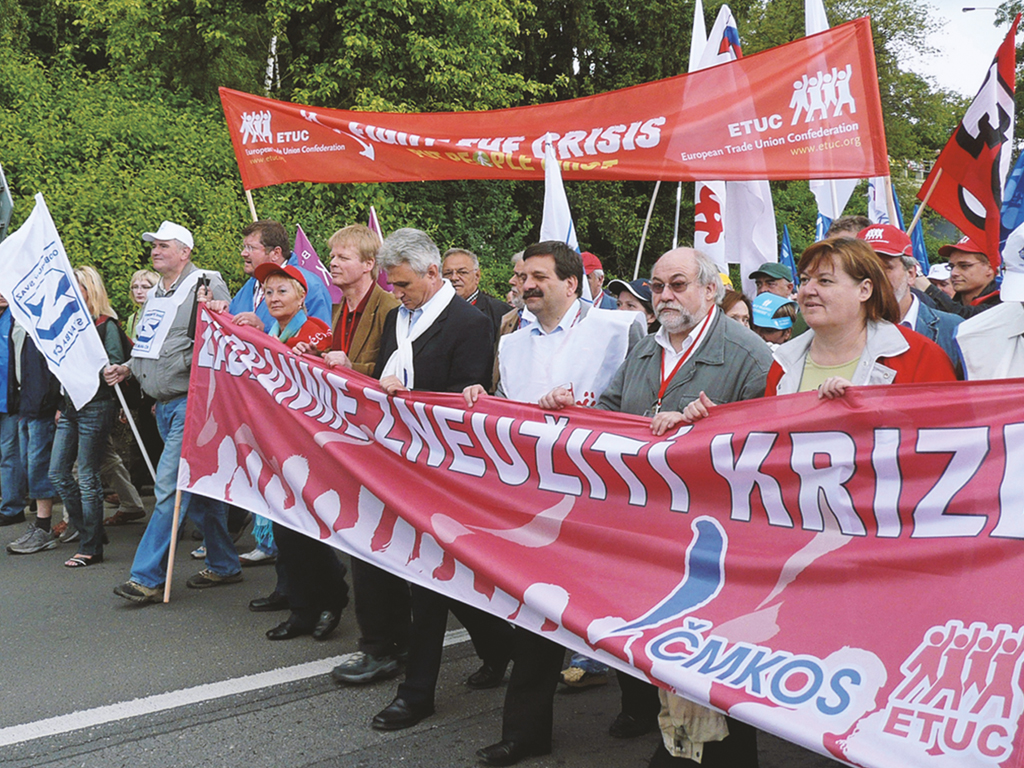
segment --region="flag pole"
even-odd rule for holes
[[[134,419],[128,406],[119,383],[114,385],[114,387],[122,408],[146,465],[155,483],[156,483],[156,474],[150,458],[146,450]]]
[[[833,219],[839,218],[841,212],[838,209],[838,198],[835,179],[830,179],[829,182],[832,206]]]
[[[919,208],[906,232],[908,235],[911,234],[914,228],[918,223],[921,218],[926,207],[943,172],[943,168],[940,167],[936,173],[935,177]]]
[[[164,591],[163,602],[168,604],[170,597],[173,569],[173,564],[176,551],[182,495],[182,491],[179,487],[176,492],[172,523],[171,536],[168,556],[167,569]]]
[[[258,218],[254,203],[254,200],[252,195],[251,190],[246,189],[245,193],[249,209],[252,216],[254,222],[258,220]]]
[[[890,224],[895,226],[898,220],[896,214],[894,193],[891,178],[891,176],[885,176],[884,180],[886,195],[886,203]]]
[[[673,243],[673,250],[678,247],[678,238],[680,215],[682,185],[682,181],[678,182],[677,191],[676,208],[674,224]]]
[[[638,278],[641,260],[644,246],[655,203],[661,184],[660,178],[656,183],[645,221],[639,246],[635,268],[633,276],[633,281]]]

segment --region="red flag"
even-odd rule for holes
[[[954,225],[973,241],[983,247],[994,269],[999,267],[1000,213],[1004,183],[1009,167],[1014,127],[1015,45],[1016,28],[1020,18],[1018,14],[992,62],[981,88],[945,147],[917,196]]]

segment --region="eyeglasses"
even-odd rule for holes
[[[449,279],[455,276],[457,276],[463,279],[473,274],[473,270],[462,268],[461,269],[451,270],[444,270],[442,273],[442,277]]]
[[[652,280],[649,286],[653,294],[661,294],[667,287],[672,293],[679,294],[684,293],[688,288],[690,284],[687,280],[674,280],[667,284],[660,281]]]
[[[262,244],[250,245],[252,244],[243,244],[241,247],[241,251],[245,253],[251,253],[256,251],[265,249],[265,246]]]
[[[962,272],[967,271],[977,266],[981,266],[983,262],[976,260],[971,261],[949,262],[950,269]]]

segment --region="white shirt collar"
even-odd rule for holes
[[[901,324],[907,324],[911,329],[915,329],[917,322],[920,306],[920,302],[916,295],[911,294],[912,298],[912,303],[906,314],[901,320]]]
[[[575,299],[563,315],[558,324],[550,333],[544,331],[539,322],[535,321],[530,327],[532,335],[550,335],[562,331],[568,331],[574,324],[578,315],[581,311],[580,299]]]

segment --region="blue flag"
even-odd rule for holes
[[[914,231],[910,234],[913,250],[913,255],[919,263],[922,270],[922,275],[927,276],[930,269],[930,262],[925,243],[923,231],[923,225],[919,222]],[[915,204],[914,213],[915,218],[920,206]]]
[[[1024,185],[1020,184],[1021,179],[1024,174],[1024,152],[1018,158],[1015,165],[1006,182],[1001,210],[1000,237],[1000,253],[1004,250],[1007,236],[1024,223]]]
[[[816,241],[820,241],[826,238],[827,231],[831,225],[833,220],[823,214],[819,211],[816,221],[816,232],[815,237]]]
[[[788,229],[788,225],[784,223],[783,234],[780,248],[779,263],[789,268],[793,275],[794,285],[799,286],[799,280],[789,234]]]

